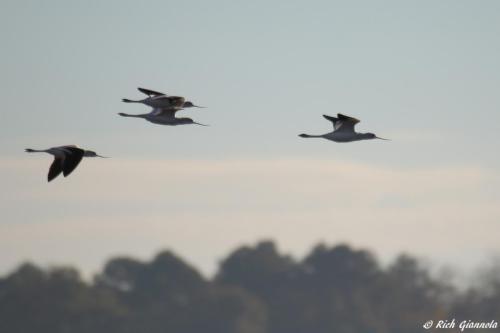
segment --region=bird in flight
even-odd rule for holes
[[[39,150],[27,148],[25,151],[30,153],[39,152],[44,152],[50,154],[54,156],[54,160],[49,169],[48,178],[48,182],[52,181],[55,178],[62,172],[65,178],[66,177],[71,174],[81,161],[83,157],[97,157],[106,158],[99,155],[93,151],[81,149],[74,145],[67,145],[63,146],[55,147],[43,150]]]
[[[361,133],[355,132],[354,126],[361,121],[358,119],[338,113],[336,118],[328,115],[323,115],[324,118],[332,122],[334,130],[331,132],[321,135],[317,135],[301,134],[298,136],[305,138],[322,138],[336,142],[348,142],[373,139],[390,140],[388,139],[381,138],[372,133]]]
[[[186,108],[194,107],[203,108],[203,107],[194,105],[191,101],[185,101],[184,97],[176,96],[169,96],[163,93],[143,88],[139,88],[137,89],[148,96],[146,99],[134,101],[127,99],[122,99],[122,101],[129,103],[141,103],[152,107],[153,109],[150,113],[133,115],[124,113],[117,113],[121,116],[128,117],[142,118],[150,122],[155,124],[175,126],[177,125],[194,124],[205,126],[207,125],[195,122],[190,118],[177,118],[176,115],[177,112]]]
[[[124,113],[117,113],[123,117],[129,117],[142,118],[150,122],[155,124],[175,126],[177,125],[194,124],[204,126],[209,126],[194,121],[193,119],[185,117],[183,118],[178,118],[174,115],[179,111],[184,109],[177,107],[170,107],[168,108],[154,108],[150,113],[133,115]]]
[[[124,98],[122,101],[128,103],[141,103],[154,108],[188,108],[192,107],[203,108],[205,107],[195,105],[190,101],[186,101],[184,97],[178,96],[170,96],[164,93],[159,92],[139,87],[138,90],[148,96],[147,98],[140,100],[132,100]]]

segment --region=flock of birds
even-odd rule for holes
[[[119,112],[119,116],[141,118],[155,124],[174,126],[179,125],[194,124],[204,126],[209,126],[194,121],[190,118],[179,118],[175,116],[177,112],[186,108],[205,108],[196,105],[180,96],[170,96],[166,94],[148,89],[142,88],[137,88],[140,92],[144,93],[147,97],[141,100],[121,99],[126,103],[140,103],[153,108],[150,113],[133,115]],[[65,178],[72,173],[84,157],[96,157],[107,158],[92,151],[83,149],[73,145],[66,145],[42,150],[28,148],[24,151],[31,153],[38,152],[42,152],[50,154],[54,156],[54,160],[49,169],[48,178],[49,182],[62,173]],[[322,115],[328,120],[332,122],[334,131],[321,135],[300,134],[299,136],[303,138],[322,138],[336,142],[348,142],[372,139],[376,139],[389,140],[381,138],[372,133],[359,133],[355,131],[355,126],[361,120],[338,113],[336,117]]]

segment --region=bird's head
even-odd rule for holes
[[[364,139],[375,139],[388,140],[390,139],[381,138],[377,136],[375,135],[377,134],[371,133],[365,133],[363,134],[362,134]]]
[[[107,158],[107,157],[99,155],[95,152],[94,151],[86,150],[85,149],[84,156],[87,157],[94,157]]]
[[[376,137],[377,136],[373,133],[364,133],[364,138],[367,139],[375,139]]]
[[[204,126],[210,126],[208,125],[202,124],[194,121],[193,119],[189,118],[178,118],[179,124],[194,124]]]

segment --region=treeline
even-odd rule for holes
[[[22,265],[12,273],[0,279],[0,332],[17,333],[119,333],[265,333],[407,333],[424,331],[422,326],[426,321],[445,319],[488,321],[500,319],[500,273],[494,270],[485,273],[479,285],[460,292],[446,279],[434,277],[413,257],[402,255],[386,268],[381,267],[370,252],[351,248],[344,245],[329,247],[318,245],[301,262],[279,253],[273,243],[266,241],[251,247],[241,247],[229,255],[222,263],[214,279],[208,281],[195,269],[169,251],[160,252],[150,263],[128,258],[116,258],[109,261],[91,283],[83,282],[77,270],[67,267],[44,270],[30,263]]]

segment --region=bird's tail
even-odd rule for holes
[[[129,103],[140,103],[140,101],[127,99],[125,97],[124,99],[123,97],[122,102]]]
[[[125,117],[135,117],[142,118],[145,116],[143,115],[135,115],[123,113],[118,113],[120,116]]]
[[[312,138],[323,137],[320,135],[314,135],[304,134],[300,134],[299,137],[306,138]]]

